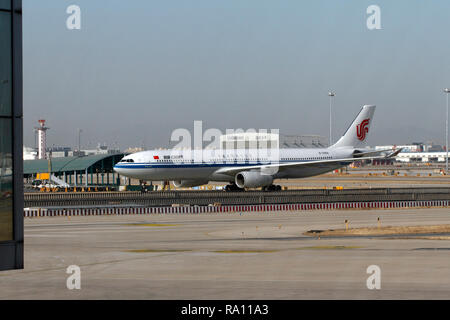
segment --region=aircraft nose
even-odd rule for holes
[[[115,165],[113,168],[114,171],[120,174],[123,172],[122,168],[118,167],[118,165]]]

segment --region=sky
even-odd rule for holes
[[[368,141],[370,145],[404,144],[418,142],[444,143],[446,99],[443,89],[450,86],[450,41],[444,35],[450,28],[450,1],[440,0],[371,0],[315,0],[308,1],[286,0],[170,0],[71,0],[23,0],[24,136],[25,146],[34,147],[34,129],[38,119],[46,119],[49,127],[47,146],[78,146],[78,129],[82,129],[81,148],[94,148],[99,142],[120,148],[137,147],[151,148],[169,145],[172,131],[178,128],[193,129],[195,119],[203,121],[203,129],[217,128],[223,131],[234,128],[279,129],[282,134],[316,134],[329,137],[329,90],[334,91],[332,122],[334,140],[341,136],[362,106],[374,103],[377,107]],[[66,27],[67,7],[74,4],[81,8],[81,29],[70,30]],[[379,5],[381,29],[369,30],[366,23],[370,15],[366,11],[370,5]]]

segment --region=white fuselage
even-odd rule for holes
[[[320,148],[308,149],[304,148],[290,149],[279,149],[276,154],[265,155],[258,149],[218,150],[153,150],[140,152],[125,156],[114,168],[115,171],[124,176],[141,180],[155,181],[164,180],[180,180],[217,181],[234,182],[234,176],[218,173],[220,168],[227,168],[289,163],[308,162],[347,158],[351,158],[354,150],[353,148]],[[278,172],[273,175],[274,179],[287,178],[302,178],[321,174],[347,165],[352,162],[347,162],[329,164],[325,163],[313,166],[307,166],[292,168]]]

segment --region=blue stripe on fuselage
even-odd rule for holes
[[[206,163],[185,163],[181,164],[171,163],[136,163],[118,164],[113,168],[132,169],[155,168],[191,168],[196,167],[194,168],[205,167],[226,167],[243,166],[247,166],[270,165],[276,163],[247,163],[249,162],[243,163]],[[304,160],[302,161],[280,161],[279,164],[288,163],[309,162],[313,162],[317,160]],[[324,162],[323,165],[327,165]]]

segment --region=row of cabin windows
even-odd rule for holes
[[[324,157],[314,157],[298,158],[282,158],[282,160],[295,160],[293,161],[298,160],[321,160],[332,159],[332,157],[331,156],[328,156]]]
[[[172,162],[189,162],[193,163],[195,161],[192,159],[190,160],[156,160],[156,162],[161,162],[165,163]],[[230,160],[241,160],[258,161],[267,161],[267,159],[262,159],[250,158],[252,159],[244,158],[235,158],[233,159],[227,159]],[[212,161],[222,161],[225,159],[209,159]]]
[[[161,160],[156,160],[156,162],[162,162],[166,163],[171,162],[189,162],[193,163],[194,161],[193,159],[191,160],[175,159],[171,160],[167,160],[159,159]]]
[[[282,158],[281,160],[289,161],[308,160],[321,160],[332,159],[332,157],[331,156],[327,156],[325,157],[316,157],[296,158]],[[157,162],[162,162],[166,163],[171,162],[189,162],[193,163],[194,161],[193,159],[189,160],[177,159],[171,160],[167,160],[159,159],[161,160],[157,160]],[[237,157],[230,160],[239,160],[258,161],[267,161],[267,159],[247,158],[241,157]],[[224,159],[215,158],[217,159],[210,159],[213,161],[221,161]],[[130,160],[129,162],[133,162],[132,158],[127,160]]]

